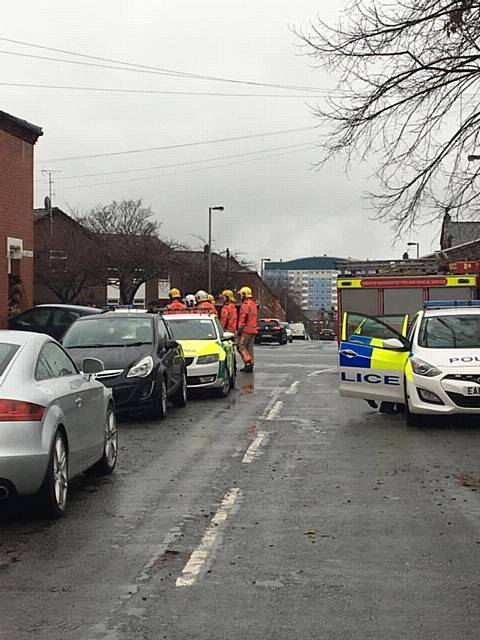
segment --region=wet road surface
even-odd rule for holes
[[[255,375],[239,375],[237,388],[227,400],[194,396],[186,409],[171,409],[165,422],[131,419],[120,422],[121,456],[115,476],[100,481],[81,478],[72,484],[68,514],[53,524],[32,516],[28,504],[22,503],[0,510],[0,640],[80,640],[199,639],[378,639],[467,640],[478,637],[480,598],[480,489],[475,486],[480,470],[480,428],[473,424],[406,428],[402,416],[382,416],[362,402],[338,398],[335,344],[308,342],[258,348]]]

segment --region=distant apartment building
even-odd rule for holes
[[[302,310],[309,311],[316,311],[336,309],[337,305],[336,279],[339,272],[339,266],[344,260],[339,258],[326,256],[320,257],[315,256],[286,261],[266,262],[262,276],[266,283],[270,283],[275,290],[283,288],[293,294]]]

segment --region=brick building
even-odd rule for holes
[[[41,128],[0,110],[0,328],[6,328],[9,314],[9,300],[11,313],[18,312],[32,305],[33,299],[33,178],[34,144],[43,133]]]

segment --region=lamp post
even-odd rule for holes
[[[407,246],[416,246],[417,259],[419,259],[419,249],[420,243],[416,242],[409,242],[408,241]]]
[[[211,293],[212,283],[212,249],[211,245],[212,241],[212,228],[211,217],[212,211],[224,211],[224,206],[217,206],[215,207],[209,207],[208,235],[208,293]]]
[[[470,162],[471,161],[475,161],[480,160],[480,155],[472,154],[471,154],[467,156],[467,160]]]
[[[265,267],[265,263],[270,262],[271,262],[271,258],[261,258],[261,271],[260,276],[261,280],[260,303],[260,307],[261,315],[264,316],[265,314],[265,298],[264,285],[263,272]]]

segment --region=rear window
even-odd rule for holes
[[[259,328],[267,328],[275,326],[281,326],[279,321],[277,320],[268,320],[262,319],[258,321],[258,324]]]
[[[5,371],[5,370],[11,361],[13,357],[18,350],[20,345],[14,345],[6,343],[0,343],[0,377]]]

